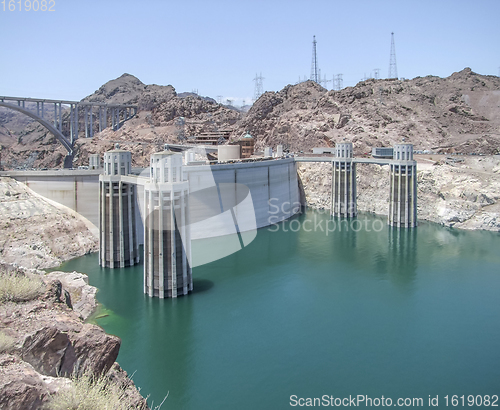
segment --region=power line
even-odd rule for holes
[[[388,78],[392,78],[396,79],[398,78],[396,60],[395,48],[394,37],[394,32],[392,32],[391,35],[391,49],[390,56],[389,73]]]

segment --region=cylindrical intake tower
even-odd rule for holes
[[[389,213],[388,223],[393,226],[409,228],[417,226],[417,168],[416,161],[413,160],[413,144],[395,144],[393,154],[393,159],[390,164],[390,190]]]
[[[357,215],[356,192],[356,165],[353,161],[353,147],[352,143],[337,143],[335,149],[336,156],[332,162],[332,196],[331,215],[342,217],[354,217]]]
[[[115,149],[104,154],[104,173],[99,176],[99,217],[100,249],[99,262],[101,266],[113,268],[129,266],[139,263],[138,245],[136,231],[136,187],[134,183],[123,182],[122,177],[130,173],[131,169],[131,153],[120,149],[117,143]]]
[[[182,155],[166,150],[151,155],[150,172],[150,181],[145,184],[144,197],[145,210],[144,233],[144,292],[151,297],[165,298],[186,295],[193,290],[192,275],[190,264],[191,248],[188,214],[188,204],[189,184],[183,173],[182,164]]]

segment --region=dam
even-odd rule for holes
[[[333,217],[352,218],[357,215],[356,194],[356,165],[366,163],[390,165],[389,219],[388,224],[398,228],[412,228],[417,225],[416,188],[416,163],[413,159],[413,147],[410,143],[395,145],[393,159],[376,159],[354,158],[352,143],[341,143],[336,146],[335,157],[268,158],[249,162],[239,161],[209,165],[183,161],[182,154],[166,150],[152,156],[150,168],[133,170],[131,153],[116,148],[104,154],[104,172],[97,170],[23,172],[15,171],[2,173],[24,182],[38,193],[80,212],[100,228],[100,265],[112,268],[128,266],[139,263],[138,244],[144,244],[144,292],[152,297],[176,297],[192,291],[192,268],[227,256],[245,247],[256,237],[257,229],[281,222],[300,212],[302,203],[297,172],[297,162],[332,162],[331,207],[330,212]],[[231,238],[225,245],[206,242],[211,259],[198,261],[191,254],[191,241],[222,237]],[[95,198],[99,198],[99,206],[95,206]]]

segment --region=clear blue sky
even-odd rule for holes
[[[379,67],[382,79],[388,76],[391,30],[395,33],[398,75],[407,78],[429,75],[447,76],[468,66],[478,73],[498,75],[500,63],[500,0],[452,1],[354,1],[318,0],[314,1],[274,0],[261,1],[213,0],[154,1],[104,0],[55,0],[54,12],[19,11],[19,2],[15,0],[16,12],[4,11],[0,2],[0,95],[68,99],[79,100],[97,89],[104,83],[126,72],[134,75],[146,84],[173,85],[178,92],[198,90],[201,95],[234,99],[238,105],[253,98],[255,74],[262,71],[264,90],[277,91],[311,74],[312,37],[316,34],[318,62],[322,74],[331,79],[334,74],[343,73],[344,86],[352,86]]]

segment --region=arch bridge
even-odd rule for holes
[[[137,105],[111,104],[92,102],[80,102],[74,101],[16,97],[0,96],[0,106],[23,113],[39,123],[55,136],[58,141],[64,146],[68,153],[65,159],[64,168],[72,168],[74,143],[82,133],[85,138],[92,138],[95,131],[100,132],[109,126],[116,131],[126,121],[134,117],[138,110]],[[47,113],[47,105],[53,106],[53,117]],[[80,126],[80,118],[83,114],[83,127]],[[69,106],[69,113],[62,114]]]

